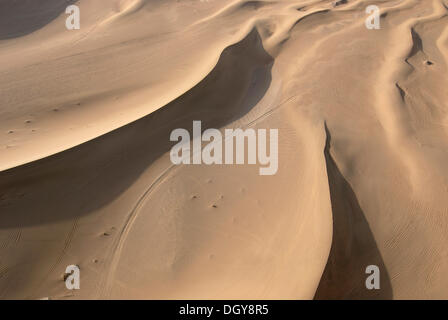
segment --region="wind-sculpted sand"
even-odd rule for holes
[[[267,299],[448,299],[448,0],[247,1],[237,0],[67,0],[23,1],[4,0],[0,5],[0,299]],[[254,165],[174,165],[170,159],[170,133],[177,128],[191,129],[194,120],[201,120],[203,128],[278,129],[278,170],[275,175],[262,176]],[[81,8],[81,30],[67,30],[65,8],[72,3]],[[70,291],[65,287],[64,274],[68,265],[80,267],[81,289]],[[381,290],[368,290],[365,284],[368,265],[377,265],[381,273]],[[381,30],[369,30],[365,25],[368,5],[380,7]]]

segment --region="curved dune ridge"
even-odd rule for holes
[[[4,0],[0,7],[0,76],[0,298],[55,299],[363,299],[448,298],[448,196],[448,1],[444,0],[349,0],[345,1],[301,0],[244,1],[240,0],[64,0],[20,1]],[[191,131],[193,120],[202,120],[202,128],[278,129],[278,172],[271,176],[261,176],[255,165],[173,165],[170,159],[170,133],[179,127]],[[70,291],[65,288],[64,273],[68,265],[80,266],[82,289]],[[81,30],[67,30],[65,8],[72,3],[81,8]],[[365,25],[367,5],[379,6],[381,30],[368,30]],[[380,290],[368,290],[365,284],[369,264],[380,269]]]

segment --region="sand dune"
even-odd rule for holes
[[[25,1],[0,0],[0,249],[0,298],[7,299],[311,299],[446,299],[448,282],[448,168],[448,90],[448,2],[444,0],[346,0],[249,1],[237,0],[59,0]],[[179,127],[191,131],[193,121],[202,120],[202,128],[278,129],[278,173],[263,177],[254,165],[174,165],[170,159],[170,133]],[[68,291],[63,280],[66,266],[77,265],[81,271],[81,290]],[[72,3],[81,8],[81,29],[67,31],[65,8]],[[381,290],[368,290],[365,285],[368,265],[377,265],[381,273]],[[380,7],[380,30],[369,30],[365,24],[369,4]]]

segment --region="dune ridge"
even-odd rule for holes
[[[21,7],[8,0],[0,3],[0,12],[11,17],[31,17],[0,26],[0,47],[0,71],[0,149],[0,298],[101,299],[360,299],[447,298],[447,196],[448,189],[447,140],[448,3],[443,0],[351,0],[338,2],[322,0],[272,1],[79,0],[70,2],[81,7],[82,29],[65,31],[64,0],[46,0],[40,9],[35,1]],[[169,156],[171,131],[180,127],[190,131],[193,120],[202,120],[202,128],[279,129],[279,170],[275,176],[262,177],[254,166],[172,165]],[[66,265],[79,265],[82,276],[82,290],[66,291],[63,277]],[[381,271],[381,291],[365,289],[366,266],[377,265]],[[372,3],[380,8],[381,30],[367,30],[365,8]]]

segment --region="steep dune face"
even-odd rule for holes
[[[0,65],[0,271],[0,298],[130,298],[339,299],[446,298],[448,202],[447,138],[448,4],[444,0],[337,1],[244,1],[78,0],[82,25],[80,30],[66,31],[64,11],[69,2],[47,0],[39,8],[35,2],[0,1],[0,12],[10,19],[9,29],[0,28]],[[174,165],[170,159],[170,132],[181,127],[191,132],[193,120],[202,120],[202,128],[278,129],[278,172],[272,176],[261,176],[254,165]],[[67,265],[79,265],[81,272],[81,290],[67,291],[63,275]],[[379,6],[381,28],[370,30],[365,25],[367,5]],[[370,265],[379,266],[380,290],[367,290],[365,269]],[[32,12],[27,24],[20,22]]]

